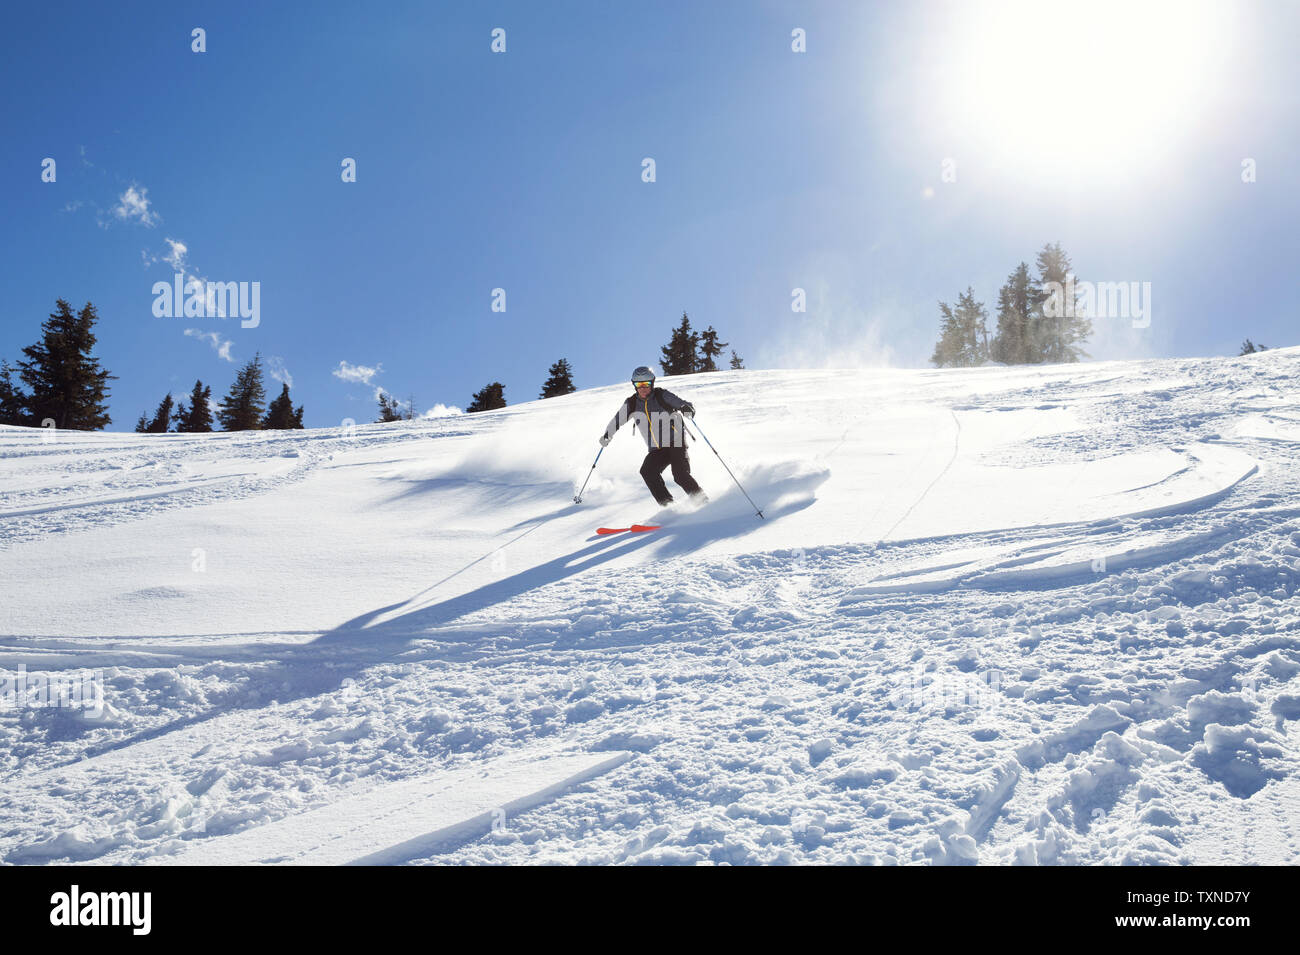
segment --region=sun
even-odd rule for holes
[[[1013,163],[1096,176],[1108,170],[1121,172],[1162,157],[1186,143],[1202,123],[1230,26],[1233,5],[1182,0],[1055,0],[992,0],[953,7],[957,21],[947,33],[949,49],[934,96],[945,105],[945,123],[960,141],[986,153],[995,164]]]

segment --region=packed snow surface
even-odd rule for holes
[[[197,435],[86,434],[0,427],[0,860],[9,863],[468,863],[1294,864],[1300,860],[1296,730],[1300,707],[1300,348],[1238,357],[961,370],[733,371],[662,381],[699,410],[692,465],[711,503],[659,513],[636,472],[646,447],[625,427],[590,472],[599,434],[631,387],[617,385],[469,416],[294,432]],[[596,527],[660,524],[652,533],[595,536]],[[724,460],[763,513],[761,519],[725,471]]]

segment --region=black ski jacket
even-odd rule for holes
[[[643,400],[635,393],[626,399],[606,428],[606,435],[611,438],[629,419],[633,421],[645,440],[649,450],[664,447],[685,447],[684,423],[680,411],[690,404],[665,389],[655,386],[647,399]]]

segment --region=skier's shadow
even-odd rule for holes
[[[308,650],[354,650],[378,663],[378,657],[400,652],[435,628],[440,628],[455,620],[598,567],[651,546],[657,547],[657,555],[666,558],[693,552],[719,539],[739,537],[814,504],[816,488],[830,475],[826,470],[781,475],[763,485],[764,494],[774,503],[763,511],[767,521],[761,520],[746,501],[727,491],[702,511],[673,520],[657,530],[644,533],[623,533],[593,540],[587,546],[434,603],[423,603],[427,594],[489,557],[523,541],[527,536],[554,519],[577,511],[577,505],[566,505],[536,520],[529,528],[406,601],[375,609],[345,622],[303,647]],[[478,627],[468,625],[459,644],[469,652],[481,635]],[[450,650],[446,629],[437,634],[445,656]],[[554,637],[539,634],[533,640],[543,642]]]
[[[431,591],[496,553],[500,547],[479,558],[406,601],[373,610],[345,622],[307,645],[316,648],[354,646],[375,649],[390,643],[404,645],[421,636],[422,632],[483,609],[506,602],[522,594],[535,590],[640,550],[654,542],[650,535],[602,537],[585,547],[432,604],[422,604],[422,598]],[[510,543],[517,543],[524,534]]]
[[[343,623],[306,646],[313,648],[367,648],[366,657],[398,651],[426,634],[431,628],[441,627],[457,619],[587,571],[656,544],[664,557],[690,552],[718,539],[735,537],[757,528],[761,522],[755,513],[731,511],[708,521],[691,520],[646,533],[614,535],[593,541],[585,547],[432,604],[420,604],[424,595],[490,555],[485,555],[405,602],[375,609]],[[789,499],[764,513],[768,521],[776,520],[813,504],[812,494],[803,499]],[[463,647],[479,636],[476,628],[466,627]],[[445,640],[448,635],[445,631],[437,636]],[[510,542],[518,542],[527,532]]]

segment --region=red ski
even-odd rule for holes
[[[660,525],[649,525],[635,524],[625,528],[608,528],[602,527],[597,529],[596,533],[600,535],[604,535],[627,532],[642,532],[660,529]]]

